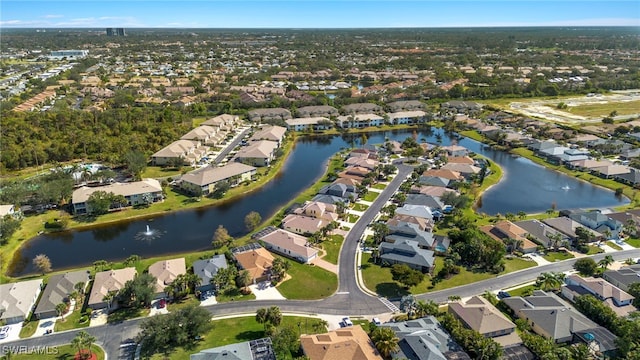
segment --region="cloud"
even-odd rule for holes
[[[65,15],[51,14],[46,14],[48,15],[41,16],[41,18],[50,19],[59,18],[63,18],[64,16]]]

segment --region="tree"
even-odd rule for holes
[[[611,255],[607,255],[597,263],[603,270],[606,270],[610,265],[614,263],[614,260],[612,256]]]
[[[105,294],[102,300],[106,302],[107,304],[107,311],[109,311],[111,307],[111,305],[113,301],[117,296],[117,291],[108,291],[107,294]]]
[[[250,274],[247,270],[243,270],[238,273],[238,274],[236,278],[236,285],[239,287],[245,288],[245,289],[251,284],[253,280]]]
[[[284,279],[287,270],[289,269],[290,265],[288,261],[282,258],[278,257],[273,261],[271,271],[271,279],[272,283],[276,284]]]
[[[20,220],[16,219],[13,215],[5,215],[0,221],[0,245],[4,245],[11,237],[20,227]]]
[[[399,339],[391,328],[387,327],[378,327],[371,333],[371,338],[376,348],[383,358],[390,359],[392,354],[399,350]]]
[[[374,230],[373,239],[376,245],[379,245],[390,232],[390,230],[387,224],[379,222],[376,222],[371,225],[371,228]]]
[[[640,282],[636,282],[628,286],[628,290],[627,292],[636,298],[633,300],[633,304],[636,308],[640,308]]]
[[[147,159],[145,155],[141,152],[132,150],[127,152],[124,156],[124,162],[128,172],[137,180],[141,179],[141,175],[146,168],[147,164]]]
[[[117,296],[119,303],[126,307],[135,308],[148,307],[151,303],[155,294],[155,286],[157,281],[155,277],[147,273],[143,273],[138,275],[132,280],[127,281],[122,289]]]
[[[78,349],[78,353],[81,359],[88,359],[92,357],[91,346],[96,341],[95,337],[87,333],[87,332],[83,330],[78,332],[71,342],[71,345],[77,349]]]
[[[83,282],[79,282],[74,285],[75,292],[76,290],[80,297],[82,297],[84,295],[85,287],[86,284]]]
[[[109,210],[112,204],[113,193],[108,193],[104,191],[99,190],[92,193],[89,197],[87,201],[87,205],[90,210],[92,214],[99,215],[106,214]]]
[[[424,279],[424,274],[417,270],[411,269],[408,265],[404,264],[394,264],[391,269],[393,280],[399,282],[408,288],[420,284]]]
[[[269,308],[268,307],[266,316],[267,322],[276,327],[279,326],[282,320],[282,314],[279,307],[275,306],[273,306]]]
[[[140,256],[136,255],[131,255],[124,260],[124,265],[126,266],[130,266],[140,261]]]
[[[219,199],[223,197],[226,192],[230,189],[230,184],[226,181],[220,181],[216,183],[214,190],[211,194],[211,196],[217,199]]]
[[[574,264],[574,269],[584,276],[591,276],[595,273],[598,266],[598,264],[591,258],[586,257],[588,258],[581,258],[577,260]]]
[[[140,324],[140,331],[137,337],[137,342],[142,344],[142,354],[149,357],[156,353],[162,353],[167,354],[175,348],[180,346],[188,348],[196,343],[201,335],[207,332],[211,327],[211,314],[205,309],[196,305],[191,305],[162,316],[154,316],[143,320]]]
[[[226,228],[221,225],[218,225],[218,227],[215,232],[213,237],[212,246],[215,248],[219,248],[226,245],[228,246],[232,243],[234,239],[229,234]]]
[[[60,303],[56,305],[55,310],[58,317],[62,316],[66,311],[67,309],[67,304],[65,303]],[[64,317],[62,320],[64,321]]]
[[[254,211],[252,211],[246,215],[244,219],[244,222],[246,227],[248,231],[253,231],[260,224],[262,220],[261,216],[258,212]]]
[[[43,254],[39,254],[34,257],[33,261],[32,261],[34,265],[38,270],[40,272],[43,274],[51,272],[52,268],[52,265],[50,260],[49,257]]]
[[[545,291],[558,290],[562,284],[561,278],[558,273],[548,272],[544,272],[539,275],[536,281],[536,286],[540,288]]]
[[[223,268],[219,269],[215,276],[213,277],[211,281],[214,285],[218,291],[222,291],[223,292],[230,288],[234,286],[237,273],[237,268],[234,266],[228,266],[227,268]]]
[[[267,309],[265,308],[259,308],[256,312],[256,316],[255,318],[257,323],[263,324],[265,330],[266,330],[267,318]]]
[[[415,315],[419,318],[427,316],[436,316],[439,311],[438,304],[431,300],[427,301],[419,300],[414,303],[413,307]]]

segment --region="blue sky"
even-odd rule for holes
[[[640,26],[640,0],[610,1],[559,1],[547,0],[535,1],[513,0],[491,1],[450,1],[332,0],[319,1],[307,0],[273,1],[267,0],[250,1],[238,0],[233,1],[213,0],[187,1],[120,0],[102,1],[98,0],[68,1],[40,0],[0,0],[0,28],[34,27],[38,28],[65,27],[91,28],[114,27],[183,27],[206,28],[348,28],[391,27],[468,27],[491,26]]]

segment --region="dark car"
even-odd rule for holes
[[[507,292],[505,291],[499,291],[497,297],[500,299],[508,298],[512,296]]]
[[[160,299],[158,303],[158,308],[161,309],[166,307],[166,300],[164,299]]]

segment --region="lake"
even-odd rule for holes
[[[36,272],[30,260],[38,254],[46,254],[50,259],[55,270],[91,265],[96,260],[116,261],[124,259],[132,254],[148,257],[188,252],[210,250],[213,233],[219,225],[223,225],[233,237],[239,237],[247,233],[244,224],[244,218],[250,211],[258,211],[264,220],[271,216],[322,176],[329,158],[341,149],[363,141],[360,134],[314,138],[299,138],[280,174],[264,187],[238,199],[216,206],[176,212],[148,219],[140,219],[101,226],[91,229],[41,235],[29,241],[15,256],[10,271],[11,275],[18,276]],[[543,167],[523,158],[515,157],[507,153],[489,149],[482,144],[467,138],[453,139],[445,136],[440,128],[432,131],[417,131],[417,141],[437,142],[436,134],[441,136],[442,145],[449,145],[453,141],[487,157],[501,166],[504,172],[503,180],[483,194],[481,211],[488,214],[525,212],[529,213],[544,212],[554,204],[558,208],[609,207],[621,205],[629,202],[627,198],[616,198],[612,191],[597,187]],[[380,144],[387,138],[401,141],[412,134],[411,130],[369,133],[367,143]],[[147,226],[154,232],[154,236],[143,236]]]

